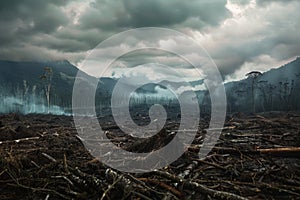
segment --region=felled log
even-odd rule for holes
[[[274,148],[262,149],[258,149],[256,150],[263,154],[268,154],[278,156],[293,156],[298,157],[300,156],[299,152],[300,154],[300,147],[284,147],[280,148]]]

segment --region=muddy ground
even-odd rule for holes
[[[224,128],[217,144],[204,160],[198,159],[198,153],[206,133],[205,129],[208,128],[208,118],[201,120],[196,138],[193,143],[179,159],[167,167],[150,173],[138,174],[122,173],[109,168],[91,156],[78,136],[72,118],[68,116],[38,115],[34,114],[25,116],[16,114],[0,115],[0,199],[134,199],[300,199],[300,113],[270,113],[258,115],[247,115],[240,113],[227,118]],[[123,134],[113,122],[111,117],[101,117],[99,120],[108,137],[117,145],[129,151],[136,152],[150,152],[154,149],[158,149],[171,141],[179,125],[177,121],[169,120],[163,130],[153,137],[142,140]],[[142,116],[136,116],[135,121],[144,120]]]

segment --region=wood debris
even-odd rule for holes
[[[1,115],[0,120],[1,124],[0,133],[0,199],[93,199],[97,200],[116,199],[233,199],[241,200],[250,199],[300,199],[300,133],[300,113],[266,113],[258,115],[239,114],[228,117],[218,142],[209,154],[203,159],[199,159],[198,154],[208,129],[208,121],[201,120],[198,132],[193,143],[181,157],[169,166],[149,173],[133,174],[119,172],[104,165],[98,160],[92,157],[85,148],[73,124],[72,117],[47,115]],[[140,139],[123,134],[117,126],[108,118],[101,117],[101,123],[110,141],[126,150],[137,152],[149,152],[162,147],[172,140],[179,125],[177,121],[169,120],[161,132],[150,138]],[[109,141],[102,140],[103,145]]]

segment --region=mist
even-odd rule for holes
[[[40,103],[42,100],[38,98],[31,98],[31,101],[28,101],[24,102],[24,100],[20,98],[12,97],[14,96],[11,96],[3,98],[2,102],[0,102],[0,113],[10,113],[15,112],[23,114],[27,114],[36,113],[44,114],[65,115],[70,115],[70,113],[65,111],[64,109],[59,106],[55,105],[50,105],[49,112],[48,111],[48,106],[45,105]]]

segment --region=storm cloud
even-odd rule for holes
[[[10,1],[0,1],[0,59],[21,61],[36,60],[55,60],[66,59],[75,64],[80,66],[86,55],[103,40],[119,32],[140,27],[161,27],[170,28],[187,34],[206,49],[219,68],[226,81],[242,78],[248,70],[258,70],[265,71],[299,55],[300,49],[300,13],[300,2],[295,0],[286,1],[282,0],[193,0],[189,1],[173,0],[117,0],[113,1],[107,0],[47,0],[43,1],[31,0],[12,0]],[[179,59],[173,55],[161,52],[157,54],[152,52],[150,56],[181,71],[185,69],[190,70],[191,66]],[[119,66],[125,65],[130,66],[151,62],[148,52],[143,52],[125,57],[118,62]],[[107,56],[121,48],[120,43],[107,49]],[[184,46],[181,50],[183,55],[192,53],[193,49]],[[169,42],[166,38],[162,37],[162,41]]]

